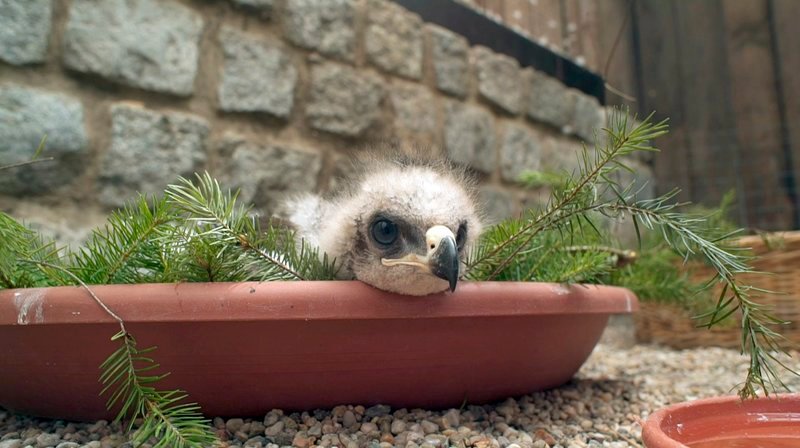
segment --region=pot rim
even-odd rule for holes
[[[419,297],[384,292],[358,281],[277,281],[269,282],[138,284],[89,286],[100,299],[128,323],[148,322],[322,320],[387,319],[424,319],[474,317],[500,317],[567,314],[628,314],[640,309],[633,291],[620,287],[596,285],[568,285],[534,282],[462,282],[455,293],[446,292]],[[58,287],[0,290],[0,325],[36,325],[106,323],[115,322],[92,299],[82,286]]]
[[[642,439],[647,448],[690,448],[686,445],[674,439],[665,432],[664,425],[674,426],[685,420],[692,420],[691,416],[697,414],[707,414],[717,411],[723,411],[727,414],[733,414],[734,409],[736,414],[755,413],[763,413],[771,411],[779,405],[789,403],[793,405],[795,409],[800,409],[800,393],[785,393],[781,394],[772,394],[768,397],[762,397],[742,401],[738,395],[719,396],[677,403],[660,409],[650,415],[643,426]]]

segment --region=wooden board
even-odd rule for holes
[[[752,0],[745,2],[737,0],[723,0],[728,60],[730,65],[731,101],[739,145],[740,178],[743,187],[742,192],[748,212],[748,224],[754,228],[774,230],[791,228],[793,217],[791,212],[792,206],[785,187],[783,137],[771,37],[767,0]]]
[[[800,182],[800,74],[800,40],[797,36],[797,20],[800,16],[800,2],[796,0],[771,0],[772,12],[771,22],[773,26],[775,55],[778,59],[778,72],[776,76],[779,83],[780,93],[778,100],[784,110],[784,130],[786,137],[787,152],[791,161],[787,161],[785,170],[792,170],[790,185],[792,189],[788,193],[793,202],[794,214],[794,228],[800,228],[800,194],[798,190]]]

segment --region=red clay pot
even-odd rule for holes
[[[409,297],[382,292],[356,281],[302,282],[115,285],[90,287],[123,320],[142,348],[157,345],[154,357],[170,375],[161,386],[185,389],[207,415],[261,415],[273,407],[291,410],[321,408],[350,403],[436,408],[491,401],[557,386],[569,380],[587,358],[603,331],[610,314],[631,312],[639,308],[634,293],[622,288],[531,283],[460,283],[457,291],[423,297]],[[99,366],[118,345],[109,340],[118,330],[116,323],[79,286],[0,291],[0,406],[35,415],[76,419],[109,418],[98,380]]]
[[[648,418],[643,429],[643,440],[646,448],[800,448],[800,394],[780,394],[769,398],[741,401],[738,396],[718,397],[681,403],[659,410]]]

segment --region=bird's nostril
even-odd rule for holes
[[[435,249],[436,245],[435,247],[435,244],[431,244],[430,247],[430,249]]]

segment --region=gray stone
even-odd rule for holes
[[[580,142],[576,141],[571,138],[562,137],[551,139],[545,139],[542,146],[541,168],[544,172],[568,175],[575,173],[579,166],[580,160],[580,155],[583,148]]]
[[[170,0],[107,0],[100,2],[89,0],[75,0],[72,4],[64,37],[64,62],[68,68],[81,72],[95,74],[116,82],[143,89],[187,96],[193,92],[193,86],[198,67],[199,39],[204,24],[201,16],[186,6]]]
[[[41,448],[45,448],[54,447],[61,441],[60,436],[56,434],[42,433],[37,436],[36,439],[37,447]]]
[[[415,14],[411,13],[400,6],[385,0],[370,0],[368,4],[367,26],[364,39],[367,57],[369,61],[378,67],[388,72],[414,79],[421,79],[422,73],[423,39],[421,19]]]
[[[481,96],[492,104],[511,114],[516,114],[520,112],[522,105],[522,77],[518,62],[511,57],[493,52],[486,47],[476,47],[473,52],[478,82],[478,90]]]
[[[54,157],[55,161],[46,161],[3,171],[0,177],[0,191],[6,193],[41,193],[70,183],[77,177],[88,163],[88,141],[84,125],[84,112],[82,104],[76,99],[66,95],[14,85],[0,85],[0,166],[28,161],[32,159],[43,138],[47,138],[41,157]]]
[[[359,72],[352,68],[334,63],[324,63],[313,67],[311,71],[311,89],[306,114],[312,128],[350,137],[359,136],[369,127],[378,121],[380,114],[380,105],[383,95],[380,79],[372,74]]]
[[[604,109],[595,98],[581,93],[576,93],[573,127],[574,134],[587,141],[594,142],[596,131],[600,136],[599,131],[604,126],[605,118]]]
[[[19,439],[6,439],[8,440],[0,441],[0,448],[20,448],[23,446],[22,443],[23,441]]]
[[[492,225],[500,222],[515,215],[516,207],[516,202],[512,194],[494,187],[484,186],[479,190],[478,195],[479,203],[483,212],[486,224]]]
[[[544,143],[541,135],[520,124],[511,123],[507,126],[500,150],[501,162],[500,160],[501,174],[504,180],[511,182],[515,182],[519,181],[521,174],[527,171],[539,171],[541,167],[542,149]]]
[[[219,96],[220,108],[225,111],[244,112],[265,112],[280,118],[286,118],[290,115],[294,101],[294,93],[298,77],[297,72],[288,54],[277,43],[245,34],[238,30],[226,26],[221,29],[219,37],[222,45],[224,60],[224,67],[219,88]]]
[[[355,38],[356,0],[287,0],[284,18],[284,31],[288,40],[301,47],[314,50],[320,53],[340,59],[350,61],[354,59]]]
[[[379,404],[370,407],[365,410],[365,418],[370,419],[377,417],[388,415],[391,411],[391,406],[383,404]]]
[[[0,0],[0,59],[10,64],[19,65],[44,62],[46,55],[51,26],[52,6],[52,0]]]
[[[530,76],[530,89],[527,112],[529,117],[535,120],[543,122],[561,129],[572,124],[575,107],[576,94],[559,81],[540,72],[534,70]]]
[[[445,127],[445,147],[448,157],[458,163],[468,165],[477,170],[487,173],[492,172],[496,165],[494,146],[495,140],[493,119],[490,113],[483,109],[475,106],[456,103],[450,103],[447,108]]]
[[[80,446],[81,445],[75,442],[62,442],[57,445],[56,448],[79,448]]]
[[[322,162],[320,154],[304,150],[299,150],[279,144],[262,145],[249,142],[235,135],[226,135],[219,145],[219,152],[226,161],[224,172],[221,179],[232,188],[239,188],[241,203],[254,204],[262,212],[274,212],[287,195],[304,192],[309,192],[315,189]],[[272,436],[279,423],[282,431],[285,422],[278,422],[266,429],[266,435]]]
[[[426,27],[430,36],[433,66],[436,86],[441,91],[463,98],[469,93],[469,43],[463,36],[438,26],[429,24]]]
[[[395,85],[390,95],[390,99],[395,113],[395,125],[400,128],[406,129],[415,132],[433,132],[437,127],[436,101],[434,95],[425,87],[421,85],[404,83],[403,85]]]
[[[258,13],[264,19],[271,17],[274,11],[276,0],[231,0],[234,6],[243,10]]]
[[[112,132],[110,146],[103,159],[100,177],[100,202],[108,206],[118,206],[135,197],[136,193],[155,194],[162,192],[165,186],[176,180],[178,176],[189,177],[203,168],[206,161],[206,141],[210,131],[209,124],[201,117],[180,113],[164,113],[125,103],[118,103],[111,107]]]

